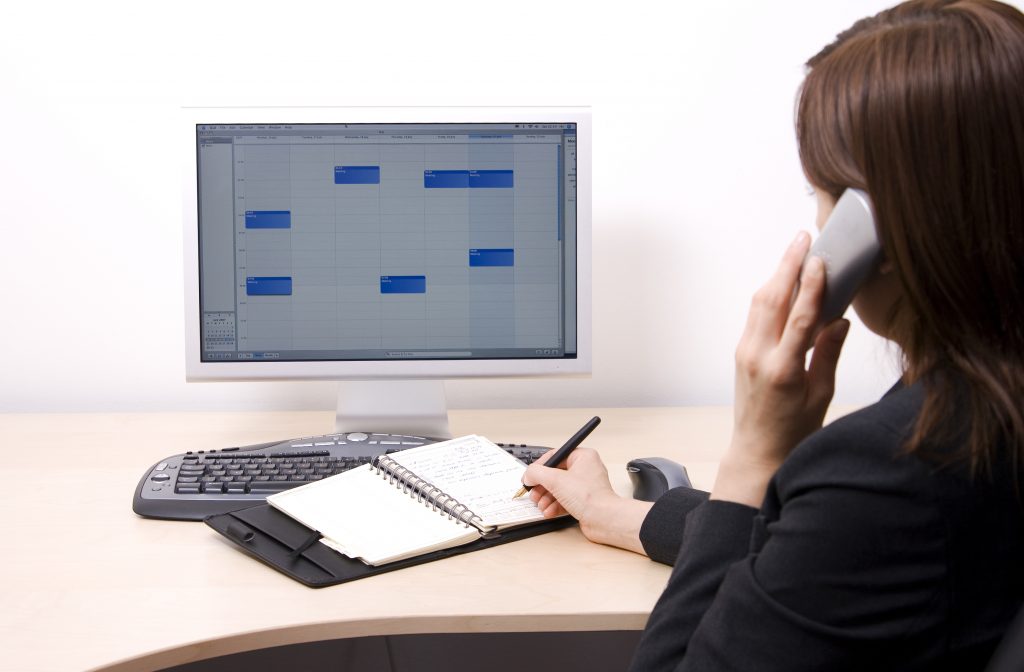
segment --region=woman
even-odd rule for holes
[[[736,353],[735,430],[710,496],[679,488],[652,505],[616,497],[596,453],[581,448],[568,460],[567,471],[532,465],[524,478],[545,514],[572,513],[589,539],[628,548],[675,565],[668,585],[651,616],[634,661],[634,670],[982,669],[1024,599],[1024,414],[1024,47],[1024,15],[993,0],[913,0],[859,22],[811,60],[798,104],[797,129],[802,165],[817,194],[819,228],[845,188],[860,188],[872,195],[884,262],[855,298],[854,307],[866,327],[899,345],[905,368],[899,383],[876,404],[821,428],[848,323],[841,319],[815,332],[824,281],[821,263],[813,258],[800,273],[810,238],[801,233],[787,250],[776,273],[755,297]]]

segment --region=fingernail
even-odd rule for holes
[[[794,239],[791,244],[791,247],[796,247],[800,246],[807,237],[808,234],[804,231],[799,231]]]

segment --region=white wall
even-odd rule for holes
[[[730,403],[733,351],[752,291],[767,277],[798,228],[812,228],[813,207],[798,163],[792,125],[794,98],[805,60],[854,20],[890,4],[881,0],[596,3],[592,2],[245,2],[118,3],[23,3],[4,12],[5,36],[0,42],[0,192],[2,196],[0,374],[0,410],[94,410],[330,408],[335,386],[323,383],[185,384],[183,368],[180,184],[177,114],[180,105],[593,105],[594,114],[594,375],[586,380],[449,382],[452,407]],[[895,377],[894,355],[856,321],[840,366],[837,400],[862,403],[880,394]],[[434,67],[436,61],[459,62],[459,69]]]

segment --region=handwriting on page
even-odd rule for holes
[[[520,487],[525,466],[506,452],[481,437],[467,436],[443,444],[443,449],[431,450],[432,445],[391,455],[394,460],[456,499],[480,516],[486,525],[503,525],[540,519],[541,513],[529,498],[523,497],[513,500],[512,496]]]

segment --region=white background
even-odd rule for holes
[[[876,0],[598,3],[592,2],[244,2],[115,3],[19,3],[5,10],[0,48],[0,193],[2,197],[0,362],[0,410],[324,409],[333,407],[335,388],[331,383],[184,383],[179,108],[186,105],[592,105],[594,118],[594,373],[589,379],[452,381],[447,385],[451,407],[613,406],[721,404],[731,402],[733,351],[752,295],[798,229],[813,227],[814,204],[799,166],[793,128],[794,101],[806,60],[856,19],[890,4]],[[837,402],[863,403],[879,395],[896,378],[897,355],[856,321],[840,364]]]

